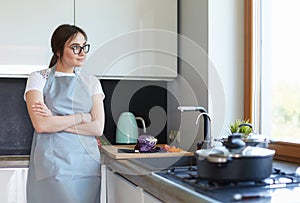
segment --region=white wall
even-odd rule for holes
[[[168,83],[168,91],[171,92],[168,96],[168,131],[178,128],[181,132],[181,147],[186,148],[187,142],[194,142],[190,150],[195,149],[195,143],[203,140],[203,126],[195,125],[196,116],[200,113],[179,113],[176,109],[178,105],[199,105],[208,109],[209,113],[212,117],[212,134],[215,139],[226,134],[229,124],[236,119],[243,117],[243,95],[244,37],[243,33],[244,21],[244,5],[242,0],[179,0],[179,37],[178,48],[179,52],[178,79]],[[177,102],[174,102],[174,96]]]
[[[223,115],[214,115],[212,128],[214,136],[215,135],[223,135],[229,130],[228,125],[237,119],[242,119],[244,114],[243,109],[244,100],[243,98],[244,78],[243,73],[244,75],[244,1],[240,0],[209,0],[209,20],[208,18],[209,26],[209,35],[208,39],[209,49],[208,48],[209,57],[220,77],[224,89],[225,103],[223,111],[225,111],[225,117],[223,123],[223,129],[221,130],[221,134],[218,131],[219,126],[222,126],[222,119],[218,119]],[[209,88],[212,92],[217,88],[215,78],[213,72],[214,71],[210,66],[209,73]],[[220,107],[220,104],[218,107],[209,105],[210,112],[214,112],[214,108]],[[219,103],[222,99],[217,93],[215,98]]]
[[[203,137],[203,121],[198,125],[194,124],[199,113],[200,112],[187,112],[181,113],[176,109],[180,105],[202,106],[208,108],[207,92],[208,74],[207,66],[208,32],[208,20],[207,0],[178,0],[178,10],[178,33],[178,55],[179,59],[178,64],[178,77],[173,81],[168,83],[168,132],[174,129],[179,130],[181,135],[179,148],[180,147],[186,150],[195,150],[197,142],[202,141]]]

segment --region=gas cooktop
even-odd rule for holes
[[[196,192],[206,196],[218,202],[273,202],[300,202],[300,177],[294,173],[286,173],[279,169],[274,168],[270,177],[260,181],[240,181],[220,182],[203,179],[197,176],[197,166],[187,166],[185,167],[175,167],[164,171],[156,172],[155,174],[167,179]]]

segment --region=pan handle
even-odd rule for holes
[[[243,127],[247,127],[251,128],[251,132],[253,133],[253,128],[251,124],[249,123],[243,123],[239,125],[237,129],[236,133],[239,133],[240,128]]]
[[[229,157],[221,156],[213,156],[211,155],[207,157],[207,161],[210,163],[227,163],[229,161],[228,158]]]
[[[253,128],[251,124],[249,123],[243,123],[239,125],[238,128],[245,126],[250,127],[252,129]]]

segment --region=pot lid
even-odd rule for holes
[[[241,155],[244,156],[250,157],[254,156],[256,157],[260,156],[258,157],[272,156],[276,153],[274,152],[276,151],[264,148],[257,147],[253,147],[247,146],[249,147],[244,148],[242,151]]]
[[[196,153],[200,159],[201,158],[210,156],[217,157],[215,156],[224,157],[230,157],[234,158],[245,157],[260,157],[273,156],[275,155],[275,151],[269,149],[257,147],[248,146],[238,150],[230,151],[225,147],[223,146],[219,146],[211,149],[201,150],[197,150]]]

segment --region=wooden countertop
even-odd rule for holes
[[[167,152],[147,153],[138,153],[140,152],[134,153],[127,153],[125,152],[121,153],[117,151],[120,149],[129,149],[133,150],[135,145],[107,145],[105,146],[101,146],[101,151],[111,157],[115,159],[131,159],[146,158],[150,158],[169,157],[174,157],[187,156],[191,156],[194,154],[191,152],[184,151],[180,152]],[[157,145],[158,147],[162,147],[163,145],[159,144],[161,145]]]

